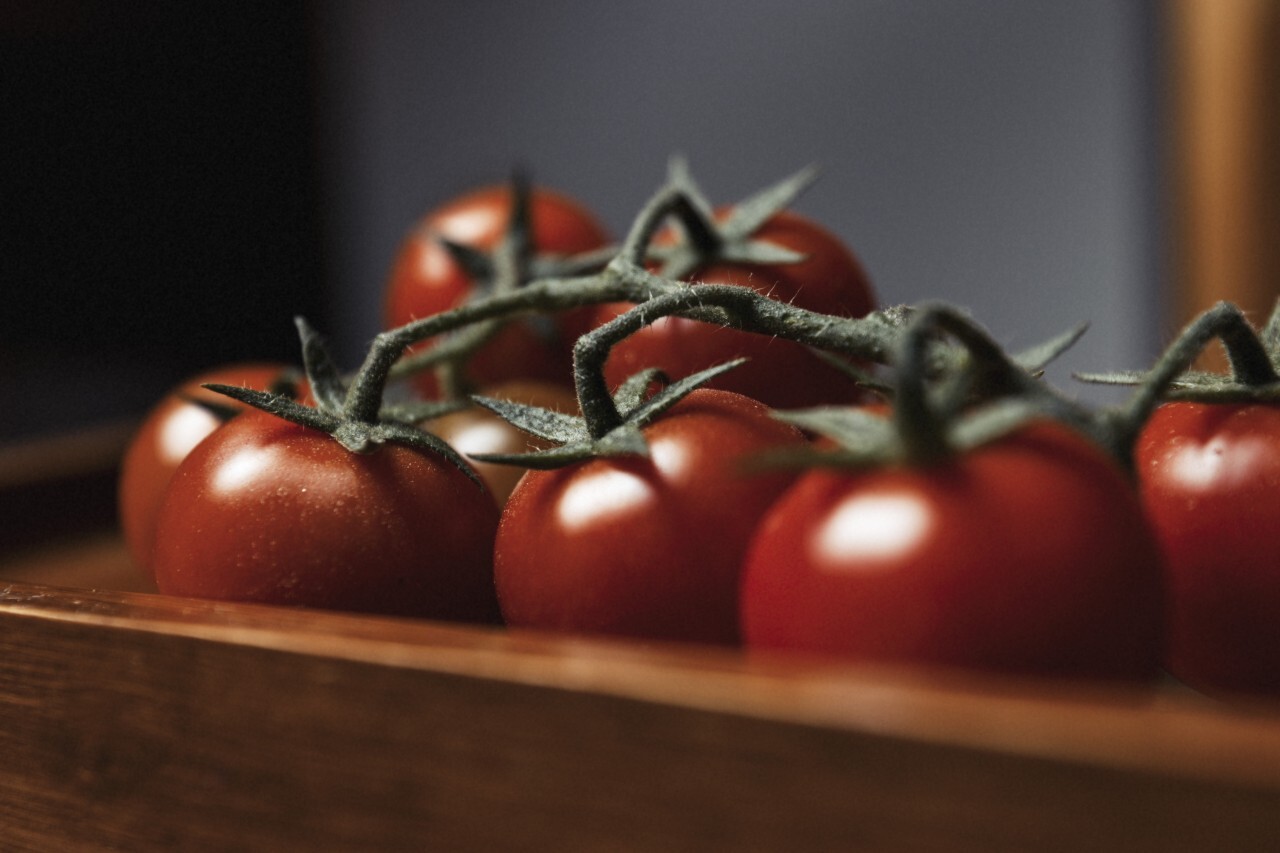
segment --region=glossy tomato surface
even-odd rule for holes
[[[1017,674],[1112,679],[1150,679],[1157,673],[1162,635],[1161,576],[1156,546],[1131,487],[1117,466],[1100,451],[1063,427],[1042,423],[936,466],[916,468],[896,465],[857,473],[818,469],[801,477],[764,518],[747,557],[743,590],[743,628],[748,646],[835,654],[866,662],[968,668]]]
[[[495,549],[495,579],[504,616],[510,626],[657,639],[719,643],[738,643],[738,586],[743,550],[755,522],[793,477],[789,472],[750,473],[743,468],[744,460],[766,449],[804,442],[800,432],[769,417],[768,410],[756,401],[724,391],[698,390],[645,429],[651,456],[600,458],[553,471],[531,471],[520,481],[503,514]]]
[[[426,216],[405,239],[394,262],[386,293],[385,321],[388,327],[395,327],[460,306],[476,293],[477,284],[436,240],[436,235],[476,249],[493,250],[507,231],[512,205],[510,187],[495,186],[483,188],[455,199]],[[538,319],[514,321],[488,342],[467,367],[470,378],[479,385],[515,378],[529,378],[571,385],[571,346],[585,324],[582,314],[570,312],[547,324]],[[535,252],[569,256],[599,248],[609,243],[608,233],[592,214],[574,200],[546,189],[534,188],[530,198],[530,214]],[[420,377],[419,386],[430,397],[436,393],[435,379],[428,373]]]
[[[472,456],[482,454],[516,454],[546,448],[549,444],[520,430],[489,410],[477,406],[448,414],[424,423],[423,427],[447,442],[466,458],[484,481],[500,506],[504,505],[525,471],[522,467],[473,460]],[[512,381],[479,389],[477,393],[484,396],[536,406],[574,415],[578,409],[577,399],[573,392],[559,385],[528,381]]]
[[[154,553],[157,586],[163,594],[476,622],[496,622],[491,553],[498,512],[489,493],[443,457],[402,446],[387,444],[368,454],[351,453],[326,434],[253,410],[238,416],[196,448],[176,471],[159,515]]]
[[[1176,402],[1161,406],[1147,423],[1135,452],[1141,494],[1165,555],[1169,590],[1169,645],[1167,666],[1171,673],[1192,686],[1210,692],[1244,692],[1280,695],[1280,408],[1274,405]]]
[[[734,391],[782,409],[852,401],[859,397],[857,385],[795,342],[725,328],[676,317],[663,318],[616,345],[611,353],[605,369],[606,379],[615,386],[645,367],[658,367],[675,379],[738,357],[748,357],[750,362],[713,380],[710,386]],[[755,238],[803,254],[807,259],[794,264],[768,265],[719,264],[700,269],[687,277],[689,281],[750,287],[775,299],[817,312],[849,317],[861,317],[876,307],[873,289],[860,262],[839,239],[809,219],[786,211],[774,215],[758,231]],[[595,320],[597,326],[633,307],[629,304],[617,303],[599,307]]]
[[[228,410],[243,410],[244,406],[233,399],[204,389],[203,384],[216,383],[268,390],[289,370],[285,365],[270,363],[247,363],[220,367],[186,381],[166,395],[148,414],[130,442],[122,461],[118,486],[118,514],[126,545],[134,563],[149,577],[154,577],[150,556],[158,510],[173,473],[193,448],[224,423],[224,419],[196,401],[203,401]]]

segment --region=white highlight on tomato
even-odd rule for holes
[[[511,431],[499,423],[477,422],[457,434],[451,441],[455,449],[464,454],[493,453],[509,452],[525,448],[512,446]]]
[[[688,446],[676,439],[669,438],[650,441],[650,458],[656,468],[669,480],[681,480],[687,472],[689,457]]]
[[[161,453],[170,463],[177,463],[186,457],[194,447],[218,427],[218,419],[214,414],[198,406],[190,405],[182,408],[164,421],[159,438]]]
[[[493,213],[482,206],[472,209],[463,209],[450,211],[447,217],[447,229],[449,238],[456,242],[467,244],[475,243],[485,234],[492,229]]]
[[[604,470],[580,477],[569,486],[561,498],[558,508],[559,519],[564,528],[579,529],[607,517],[628,512],[654,499],[652,491],[644,479],[628,472],[617,470]]]
[[[1230,456],[1226,456],[1227,440],[1215,437],[1203,445],[1186,444],[1174,449],[1166,459],[1172,476],[1187,489],[1217,488],[1226,486],[1246,478],[1254,467],[1254,460],[1263,458],[1272,452],[1268,442],[1240,440],[1231,444]]]
[[[424,252],[419,255],[418,268],[418,275],[425,282],[432,284],[438,284],[446,280],[451,261],[445,252]]]
[[[849,568],[849,564],[861,560],[883,560],[901,555],[916,547],[928,527],[928,514],[919,502],[908,497],[887,495],[867,495],[849,497],[831,513],[813,541],[817,565],[843,570]]]
[[[219,466],[212,482],[212,488],[217,491],[228,492],[239,490],[251,482],[265,469],[274,464],[277,453],[274,448],[247,448],[237,452],[223,464]]]

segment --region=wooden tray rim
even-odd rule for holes
[[[650,643],[573,638],[528,632],[176,598],[152,594],[64,588],[30,583],[0,582],[0,632],[19,632],[32,620],[146,633],[158,643],[177,638],[357,662],[376,666],[619,697],[643,702],[916,742],[1081,764],[1280,792],[1280,713],[1269,704],[1219,703],[1180,690],[1140,690],[980,677],[969,674],[851,666],[832,661]]]

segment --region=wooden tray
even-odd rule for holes
[[[0,849],[475,850],[1273,850],[1280,841],[1280,711],[1270,706],[1222,705],[1171,689],[1126,692],[933,673],[859,669],[828,662],[651,644],[609,642],[173,598],[144,592],[110,529],[97,524],[0,556]]]

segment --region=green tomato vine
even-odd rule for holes
[[[850,372],[896,400],[892,419],[870,418],[850,407],[778,413],[783,418],[833,439],[838,449],[820,455],[807,453],[800,464],[861,464],[893,457],[922,465],[983,443],[1038,417],[1059,420],[1087,435],[1127,466],[1139,431],[1156,406],[1169,397],[1280,399],[1280,310],[1259,335],[1235,306],[1222,302],[1188,325],[1149,371],[1079,376],[1084,381],[1134,386],[1133,395],[1119,406],[1092,408],[1059,391],[1041,377],[1044,366],[1083,335],[1083,326],[1023,353],[1007,354],[975,320],[953,306],[937,303],[886,308],[855,319],[802,309],[745,287],[682,282],[692,270],[716,261],[786,265],[803,258],[753,236],[763,223],[790,204],[814,180],[814,169],[804,170],[741,202],[720,222],[682,160],[673,160],[666,182],[639,212],[621,246],[568,258],[540,257],[533,252],[528,217],[528,183],[521,175],[513,180],[513,212],[507,235],[490,255],[448,243],[455,260],[487,284],[480,296],[457,308],[378,333],[355,374],[341,376],[317,333],[299,318],[305,368],[317,405],[308,407],[287,396],[218,386],[214,390],[329,434],[353,452],[368,452],[385,442],[401,442],[442,453],[464,469],[466,464],[442,441],[412,424],[468,402],[461,377],[464,361],[511,319],[612,302],[633,302],[633,308],[581,337],[574,346],[573,378],[582,416],[573,417],[495,401],[478,400],[519,426],[561,446],[553,450],[489,460],[535,467],[553,467],[598,454],[646,452],[639,428],[686,393],[733,364],[682,379],[650,398],[646,390],[658,376],[642,374],[614,395],[607,386],[602,368],[615,344],[663,317],[676,316],[798,342],[836,361],[876,365],[872,370],[849,366]],[[438,371],[446,399],[420,405],[388,406],[388,384],[426,368]],[[1227,348],[1233,371],[1228,378],[1191,371],[1196,356],[1216,338]],[[682,238],[673,246],[654,246],[655,235],[672,221]],[[406,356],[412,346],[440,337],[432,348]]]

